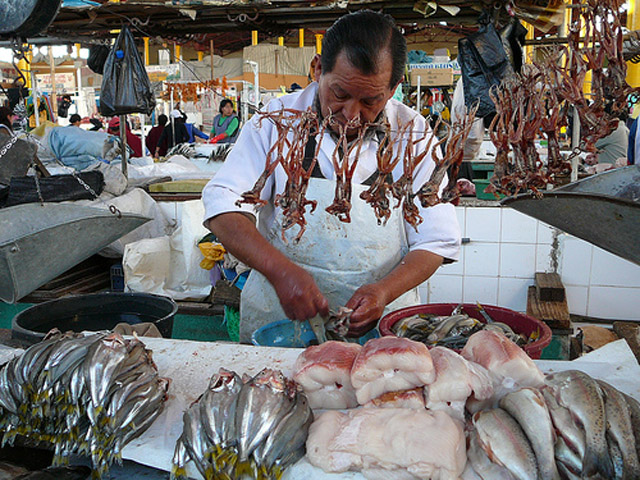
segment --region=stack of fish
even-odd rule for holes
[[[279,371],[266,368],[252,378],[241,379],[236,373],[222,368],[212,377],[208,388],[185,412],[183,418],[183,431],[177,442],[173,462],[172,479],[186,478],[186,464],[192,460],[200,473],[206,479],[236,479],[243,478],[266,479],[279,479],[286,468],[304,456],[309,427],[313,420],[313,415],[305,394],[300,392],[296,383],[288,379]]]
[[[613,387],[580,371],[571,370],[548,375],[541,389],[526,388],[505,395],[500,401],[499,408],[480,411],[473,416],[468,455],[469,465],[482,480],[496,479],[576,479],[587,478],[618,479],[640,479],[639,445],[640,425],[640,404],[634,399],[620,392]]]
[[[451,315],[419,314],[404,318],[396,322],[391,328],[394,335],[423,343],[429,346],[443,346],[455,349],[462,349],[471,335],[481,330],[490,330],[504,335],[519,346],[524,345],[536,338],[527,338],[520,334],[515,333],[507,324],[488,319],[486,324],[462,312],[462,307],[458,306]]]
[[[140,340],[126,340],[116,333],[100,333],[88,336],[69,332],[64,334],[54,330],[41,342],[30,347],[24,353],[5,364],[0,371],[0,429],[4,434],[2,442],[11,444],[18,435],[55,445],[55,463],[63,463],[68,454],[75,453],[90,456],[97,476],[104,474],[112,462],[121,458],[122,447],[146,430],[162,410],[169,383],[167,379],[160,378],[150,352]]]

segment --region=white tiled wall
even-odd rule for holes
[[[430,303],[478,302],[497,305],[525,312],[528,287],[534,284],[534,272],[553,272],[555,263],[564,284],[571,313],[609,319],[640,320],[640,267],[607,252],[589,243],[561,232],[546,224],[509,208],[493,207],[455,207],[463,237],[470,240],[463,245],[459,262],[441,267],[431,279],[420,287],[422,301]]]

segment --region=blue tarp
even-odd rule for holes
[[[80,128],[71,126],[53,128],[49,135],[49,147],[57,159],[65,165],[76,168],[78,170],[83,170],[93,164],[103,160],[105,141],[110,136],[104,132],[86,131]]]
[[[62,7],[73,8],[80,8],[87,7],[100,6],[100,3],[89,0],[63,0]]]

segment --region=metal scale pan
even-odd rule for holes
[[[49,26],[56,16],[62,2],[62,0],[0,0],[0,38],[20,37],[24,38],[38,34]]]
[[[503,199],[501,204],[512,208],[551,225],[625,259],[640,265],[640,165],[634,165],[604,172],[545,193],[540,200],[529,194],[523,194]]]

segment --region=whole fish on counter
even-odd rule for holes
[[[71,452],[91,457],[96,478],[103,475],[113,461],[121,459],[121,450],[128,442],[145,431],[162,410],[169,382],[159,376],[150,353],[138,339],[126,340],[118,334],[100,333],[87,336],[70,332],[63,334],[54,329],[43,341],[28,348],[22,355],[7,362],[0,370],[0,429],[3,433],[2,444],[12,444],[17,435],[53,445],[55,450],[54,464],[62,463]]]
[[[206,392],[190,406],[183,416],[183,431],[177,442],[173,460],[172,479],[186,478],[186,464],[192,460],[204,479],[279,479],[286,468],[304,456],[308,430],[313,420],[313,414],[306,395],[299,391],[296,383],[288,379],[279,371],[265,368],[255,376],[244,381],[235,373],[221,368],[218,374],[214,375]]]

